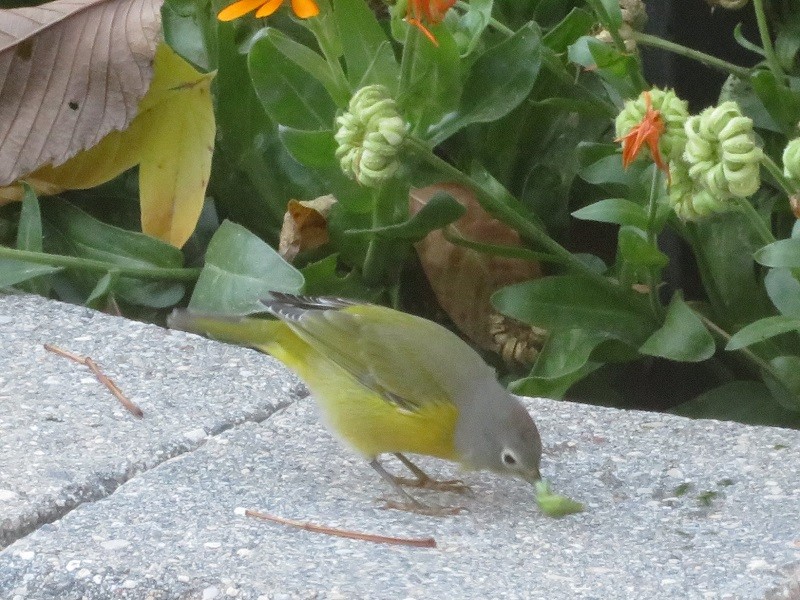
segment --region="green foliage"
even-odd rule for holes
[[[102,308],[113,301],[128,315],[151,308],[158,317],[186,299],[187,286],[195,285],[189,305],[194,309],[242,314],[260,310],[259,300],[271,290],[338,295],[380,302],[424,295],[401,276],[416,243],[438,229],[473,253],[542,261],[544,277],[503,287],[491,297],[497,311],[549,332],[535,362],[510,385],[517,393],[562,397],[598,381],[614,403],[632,403],[630,390],[616,389],[608,371],[633,364],[696,363],[714,376],[673,412],[694,417],[730,418],[765,424],[800,425],[800,232],[790,206],[800,186],[782,171],[782,152],[800,122],[800,15],[795,8],[776,9],[769,16],[774,45],[763,30],[759,46],[735,33],[741,44],[755,50],[765,59],[750,70],[671,44],[671,49],[731,73],[719,98],[734,101],[752,122],[763,150],[761,188],[753,197],[702,220],[683,222],[674,214],[669,184],[678,180],[654,168],[648,149],[624,168],[613,122],[625,102],[647,89],[638,52],[625,46],[630,28],[617,0],[473,0],[455,5],[440,23],[425,23],[437,43],[406,22],[396,6],[376,14],[365,0],[322,2],[319,18],[294,19],[287,4],[266,21],[247,16],[225,24],[214,18],[223,1],[166,0],[162,9],[164,37],[179,54],[204,71],[213,71],[217,136],[207,210],[193,238],[182,251],[138,233],[137,191],[124,176],[102,188],[42,201],[27,187],[21,203],[0,207],[0,288],[12,287]],[[342,173],[339,129],[348,118],[352,94],[367,85],[384,85],[404,121],[375,132],[395,138],[400,168],[372,189],[360,185]],[[338,199],[325,220],[327,242],[288,264],[275,250],[289,199],[309,200],[329,193]],[[410,217],[409,189],[436,183],[456,183],[473,191],[477,204],[521,241],[522,247],[480,239],[460,229],[466,208],[448,194],[436,194]],[[684,240],[697,264],[703,291],[697,302],[664,285],[673,258],[660,243],[667,232]],[[359,156],[387,151],[373,139],[350,140]],[[664,45],[635,31],[629,35],[640,45]],[[475,286],[488,288],[496,273],[489,272]]]

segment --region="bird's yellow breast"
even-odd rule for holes
[[[332,431],[364,456],[371,458],[383,453],[402,452],[428,455],[457,461],[453,438],[459,411],[453,402],[443,397],[441,402],[427,403],[418,410],[406,410],[390,402],[357,381],[343,369],[287,329],[285,336],[263,348],[294,370],[308,385],[322,411],[326,423]]]

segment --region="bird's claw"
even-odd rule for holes
[[[401,502],[383,498],[378,499],[383,502],[381,509],[391,509],[420,514],[428,516],[436,516],[438,517],[458,515],[468,511],[467,507],[455,507],[431,506],[418,502]]]
[[[461,480],[457,479],[449,480],[437,480],[427,476],[423,477],[410,478],[396,477],[393,479],[400,485],[413,488],[457,493],[462,495],[473,496],[472,489]]]

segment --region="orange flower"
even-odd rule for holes
[[[221,21],[230,21],[240,17],[254,10],[258,9],[255,15],[256,18],[266,17],[272,14],[283,4],[284,0],[238,0],[238,1],[226,7],[218,13],[217,18]],[[319,15],[319,8],[314,0],[291,0],[292,8],[297,17],[305,19]]]
[[[653,109],[650,92],[646,90],[643,94],[646,105],[646,112],[640,123],[631,128],[627,134],[614,140],[623,143],[623,165],[626,169],[635,159],[644,144],[648,146],[654,162],[658,168],[669,174],[669,169],[662,156],[659,147],[660,136],[665,132],[665,124],[659,110]]]
[[[441,23],[448,10],[455,4],[456,0],[408,0],[408,6],[406,20],[409,24],[419,28],[433,44],[438,46],[438,43],[433,35],[424,24],[426,23],[435,25]]]

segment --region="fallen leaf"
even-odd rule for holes
[[[331,208],[337,201],[331,194],[308,201],[290,200],[285,213],[279,239],[279,254],[288,262],[292,262],[299,253],[317,248],[328,242],[327,218]]]
[[[202,208],[211,167],[215,130],[215,123],[210,88],[214,73],[199,73],[165,44],[160,44],[154,57],[155,70],[151,85],[139,104],[139,112],[127,129],[110,133],[97,144],[57,167],[46,165],[24,178],[41,195],[52,195],[66,189],[84,189],[100,185],[135,165],[140,164],[139,179],[142,232],[181,248],[193,231]],[[14,199],[18,186],[0,189],[0,205],[3,197]]]
[[[532,363],[546,333],[517,322],[494,311],[490,301],[491,293],[510,284],[537,278],[542,275],[539,262],[491,255],[451,243],[445,238],[442,230],[435,230],[415,245],[423,268],[441,307],[464,334],[480,347],[499,353],[507,360],[512,359],[518,362]],[[469,189],[456,184],[438,184],[410,191],[409,211],[414,215],[438,192],[446,192],[467,208],[467,212],[451,226],[463,237],[475,242],[522,248],[523,244],[517,232],[485,212]]]
[[[59,165],[83,150],[92,147],[111,131],[125,129],[136,114],[138,103],[145,93],[152,77],[152,61],[160,33],[160,8],[163,0],[57,0],[39,6],[0,10],[0,176],[0,186],[8,185],[46,164]]]

